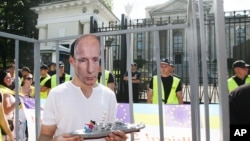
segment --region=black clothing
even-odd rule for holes
[[[45,82],[44,86],[48,88],[51,88],[51,78],[49,79]],[[40,80],[40,82],[44,79],[47,77],[41,77]]]
[[[112,73],[109,72],[108,80],[107,83],[115,83],[114,77],[113,77]],[[98,74],[98,83],[99,83],[103,80],[100,80],[100,78],[102,74],[100,71]]]
[[[65,77],[65,73],[62,73],[64,74],[60,77],[59,78],[59,84],[60,84],[64,83],[66,78]],[[72,80],[72,77],[70,77],[70,80]]]
[[[249,104],[250,98],[250,84],[245,84],[243,85],[238,87],[230,93],[229,98],[229,103],[230,121],[230,125],[236,125],[245,124],[250,125],[250,102]]]
[[[164,103],[166,103],[170,93],[172,87],[173,81],[173,76],[169,76],[167,77],[161,77],[162,82],[164,91],[165,92],[164,95],[165,98]],[[182,85],[181,81],[180,81],[177,87],[176,92],[181,91],[182,91]],[[149,87],[151,89],[153,89],[153,77],[150,82]],[[158,89],[157,87],[156,89]]]
[[[236,76],[232,79],[234,79],[238,86],[243,85],[245,84],[246,76],[244,80],[241,79]]]
[[[57,73],[55,72],[57,71],[50,71],[47,73],[51,76]]]
[[[133,91],[132,89],[133,101],[134,103],[138,103],[139,101],[139,83],[132,83],[132,85]],[[129,103],[129,92],[128,81],[125,81],[124,84],[124,102]],[[136,80],[140,80],[141,78],[141,73],[139,71],[135,71],[134,73],[133,71],[131,76],[133,77],[136,76]],[[128,76],[128,72],[126,72],[124,76]]]

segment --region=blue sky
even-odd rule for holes
[[[114,8],[113,11],[118,18],[122,17],[121,16],[121,14],[125,14],[125,10],[124,6],[128,4],[133,4],[132,13],[131,11],[130,17],[133,19],[141,18],[145,18],[145,7],[164,3],[169,0],[113,0],[114,4]],[[245,10],[250,10],[250,0],[224,0],[224,11]]]

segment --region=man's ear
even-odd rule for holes
[[[74,65],[75,62],[73,57],[70,55],[69,60],[70,65]]]

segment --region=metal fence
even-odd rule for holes
[[[228,77],[232,76],[233,72],[231,68],[233,61],[240,59],[250,62],[249,52],[247,49],[249,45],[247,43],[250,37],[250,20],[249,16],[250,11],[238,11],[226,12],[224,13],[225,19],[225,23],[227,58],[227,67]],[[159,32],[160,36],[160,46],[161,52],[160,57],[168,57],[169,59],[174,61],[175,73],[179,75],[183,84],[183,91],[184,99],[187,103],[190,102],[190,78],[188,74],[188,52],[184,34],[186,29],[179,29],[175,30],[164,30]],[[156,64],[153,53],[155,48],[151,44],[152,32],[141,32],[139,33],[135,33],[133,39],[134,41],[133,54],[132,58],[141,66],[139,70],[142,74],[140,89],[142,103],[146,98],[146,94],[150,78],[156,73]],[[218,95],[218,79],[217,68],[216,45],[215,41],[216,37],[215,30],[215,19],[213,14],[205,14],[204,18],[207,52],[208,56],[207,61],[208,74],[209,92],[209,103],[218,103],[219,96]],[[171,25],[185,23],[187,20],[187,16],[168,17],[164,17],[153,19],[129,19],[123,15],[122,16],[121,22],[110,22],[108,26],[100,25],[91,26],[93,31],[98,33],[102,32],[119,31],[126,29],[135,29],[149,27],[154,27],[162,25]],[[126,44],[122,35],[117,35],[113,36],[107,36],[105,40],[108,41],[113,39],[109,46],[113,52],[112,59],[108,61],[115,76],[118,83],[117,90],[118,94],[123,93],[123,83],[122,78],[126,68],[120,64],[126,64],[126,53]],[[203,88],[203,80],[201,67],[199,67],[199,89],[200,102],[202,103],[204,99]],[[198,58],[199,66],[202,66],[201,51],[201,43],[198,41]],[[200,30],[199,25],[196,30]],[[181,40],[179,45],[177,40]],[[174,43],[173,39],[178,43]]]

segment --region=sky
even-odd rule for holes
[[[130,15],[131,19],[137,19],[144,18],[146,17],[145,12],[145,7],[151,6],[164,3],[168,1],[169,0],[113,0],[114,7],[113,10],[114,14],[120,19],[121,18],[121,14],[126,14],[124,6],[128,4],[131,5],[133,5],[132,11]],[[224,0],[224,11],[232,11],[237,10],[235,11],[242,10],[250,10],[250,0]]]

